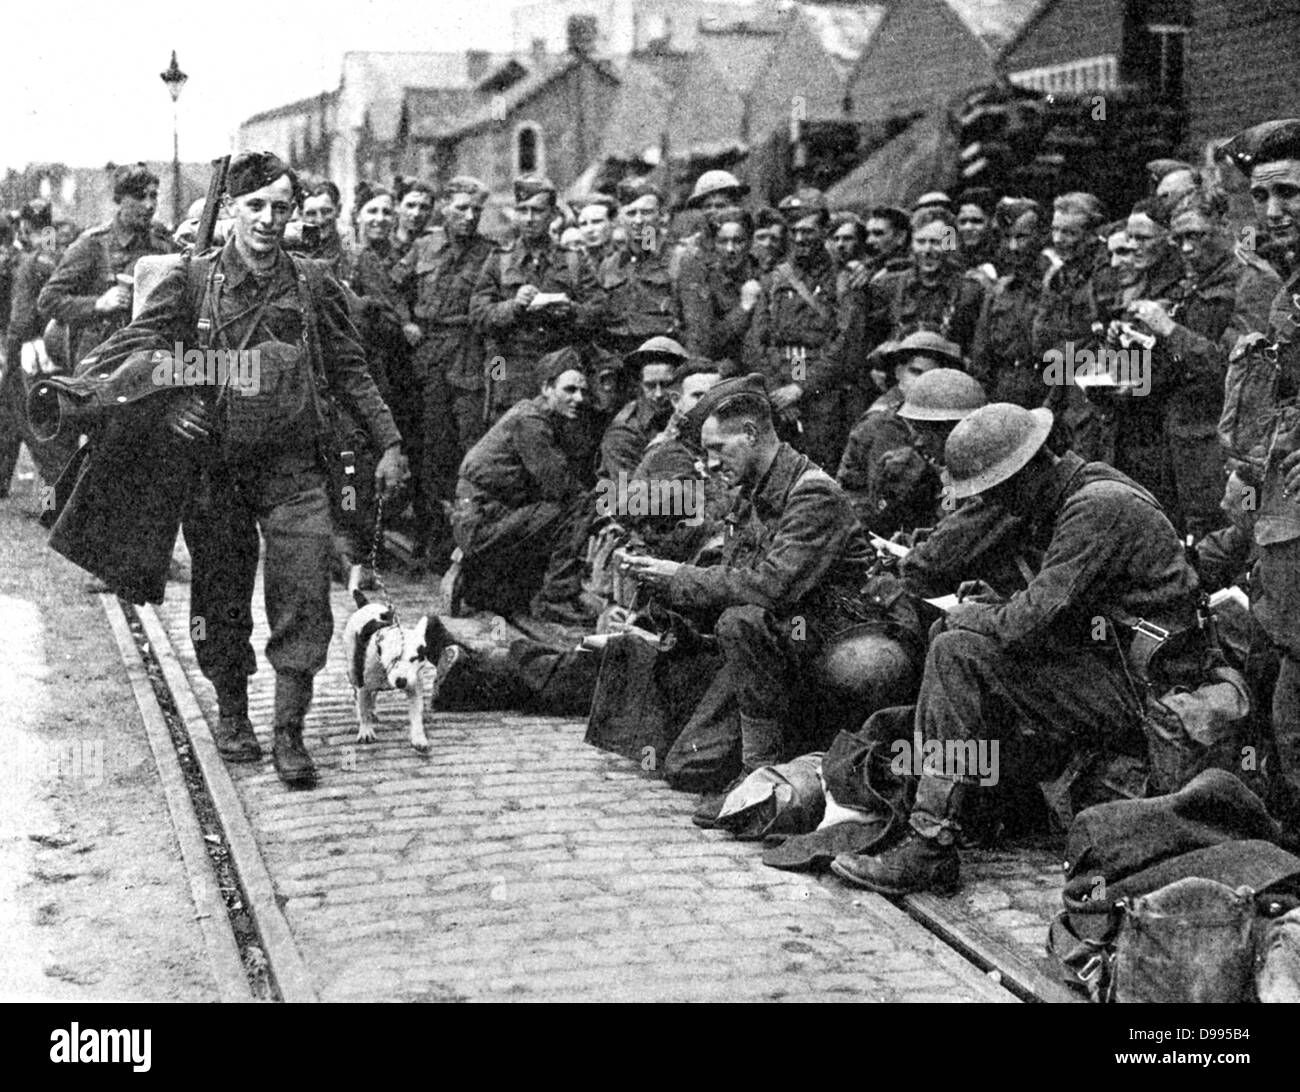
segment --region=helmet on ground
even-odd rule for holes
[[[847,703],[858,707],[862,716],[873,710],[913,700],[916,664],[900,642],[882,633],[878,625],[869,623],[851,627],[830,639],[815,661],[818,681]]]

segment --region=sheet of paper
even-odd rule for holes
[[[947,612],[957,605],[959,601],[956,594],[949,595],[935,598],[929,598],[924,601],[941,610]]]
[[[1222,589],[1212,594],[1209,599],[1210,608],[1214,608],[1228,602],[1235,603],[1244,609],[1249,610],[1249,599],[1247,593],[1239,586],[1234,586]]]

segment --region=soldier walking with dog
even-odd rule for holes
[[[324,402],[328,396],[357,418],[382,456],[375,471],[376,487],[388,494],[408,475],[398,431],[371,378],[341,287],[320,263],[294,258],[281,249],[285,227],[301,195],[296,174],[274,154],[241,154],[230,165],[225,194],[234,230],[222,250],[181,262],[155,286],[138,318],[85,358],[71,386],[82,386],[102,417],[138,431],[137,449],[148,449],[157,433],[167,430],[201,466],[182,524],[192,557],[191,633],[200,669],[216,689],[220,717],[215,734],[219,752],[232,763],[257,761],[262,751],[248,715],[247,679],[256,669],[251,605],[261,543],[265,548],[265,597],[270,633],[266,653],[276,673],[272,757],[282,782],[309,787],[317,775],[303,743],[303,721],[312,697],[314,675],[323,668],[333,630],[329,592],[332,526],[326,467],[333,439]],[[178,343],[225,351],[248,350],[257,368],[256,390],[158,385],[157,360]],[[63,417],[77,405],[59,394]],[[91,464],[97,459],[92,419]],[[105,445],[97,457],[108,458],[113,449]]]

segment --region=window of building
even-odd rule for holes
[[[1150,40],[1150,54],[1152,66],[1152,90],[1170,99],[1181,100],[1184,95],[1184,79],[1185,57],[1188,27],[1179,25],[1152,24],[1145,29]]]
[[[520,123],[516,129],[514,138],[515,166],[516,175],[544,173],[545,167],[544,149],[541,128],[533,122]]]

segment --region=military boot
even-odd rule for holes
[[[834,873],[852,884],[887,895],[901,895],[924,891],[953,895],[959,887],[959,857],[955,844],[960,828],[956,819],[966,792],[965,784],[926,776],[921,778],[910,821],[911,829],[902,842],[878,854],[841,854],[832,861],[831,868]]]
[[[247,675],[235,674],[214,680],[218,703],[218,723],[212,734],[219,753],[226,761],[237,763],[257,762],[262,756],[262,751],[247,714]]]
[[[278,672],[276,678],[274,735],[272,755],[277,774],[287,786],[310,787],[316,783],[316,771],[303,742],[303,721],[312,698],[312,677],[308,674],[292,672]]]
[[[782,735],[780,722],[774,719],[750,717],[742,713],[739,717],[741,732],[742,754],[742,767],[739,775],[719,793],[705,796],[692,816],[692,823],[704,829],[715,829],[720,812],[728,796],[737,788],[757,769],[780,762]]]

